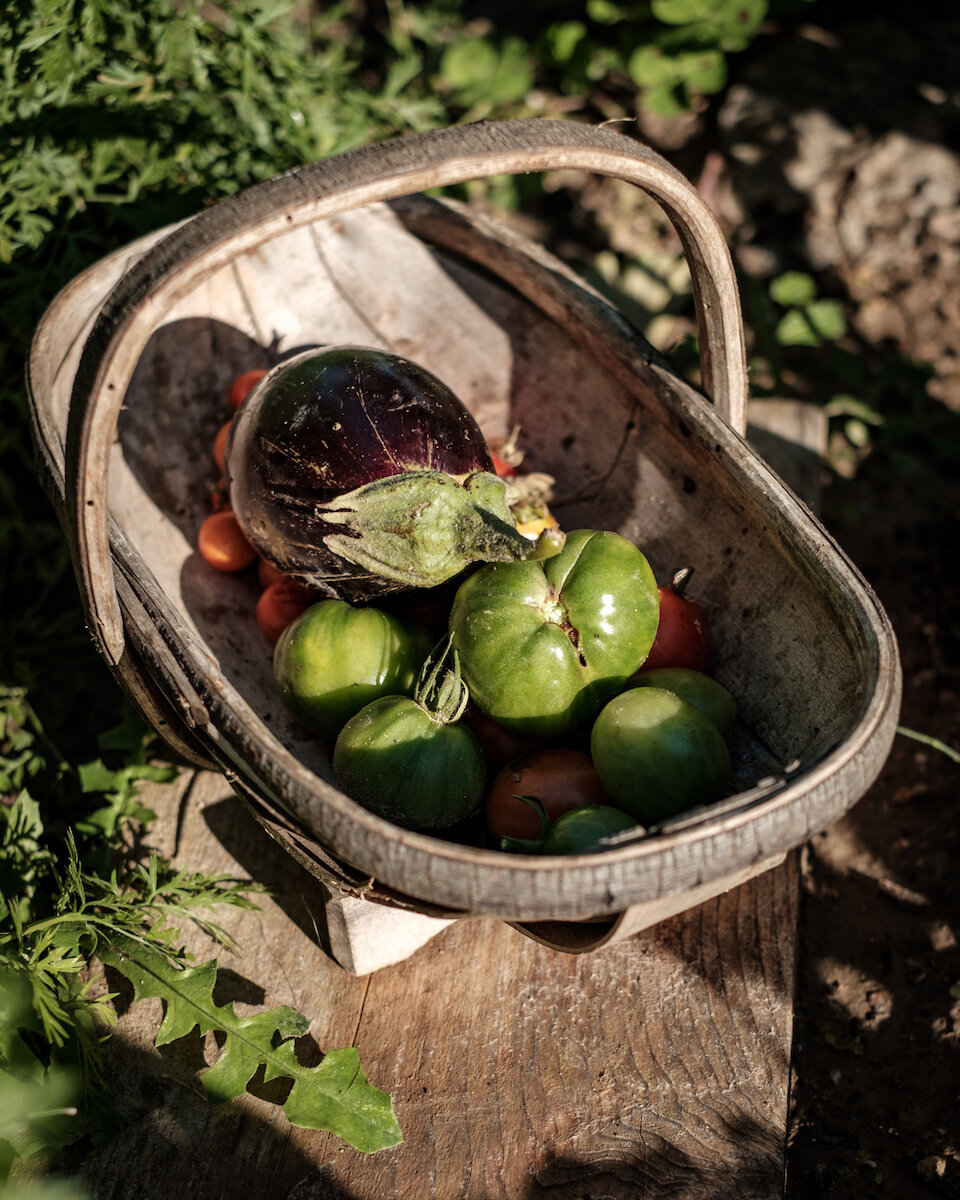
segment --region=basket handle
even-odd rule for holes
[[[651,195],[669,217],[680,238],[690,271],[699,332],[703,390],[735,431],[744,430],[747,381],[740,300],[729,249],[712,211],[688,180],[652,149],[608,129],[543,118],[464,125],[400,138],[329,158],[254,186],[195,216],[165,237],[122,277],[102,307],[82,353],[72,393],[65,451],[67,513],[78,579],[93,635],[106,659],[115,666],[123,653],[124,635],[108,535],[107,488],[109,454],[122,402],[138,360],[156,326],[178,301],[237,256],[288,230],[367,204],[498,174],[530,173],[563,168],[579,169],[626,180]]]

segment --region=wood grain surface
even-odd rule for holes
[[[797,892],[795,855],[783,867],[618,945],[578,957],[550,951],[493,918],[455,921],[406,961],[363,979],[346,974],[325,955],[316,934],[325,898],[321,885],[271,842],[217,774],[186,771],[177,785],[155,788],[144,799],[158,811],[158,847],[192,869],[221,870],[260,881],[272,889],[257,912],[228,913],[225,923],[245,950],[243,959],[220,950],[219,1002],[233,1001],[240,1014],[283,1003],[294,1006],[312,1020],[302,1059],[315,1062],[323,1049],[355,1044],[371,1082],[391,1093],[406,1141],[392,1150],[364,1156],[330,1135],[290,1127],[277,1103],[284,1089],[273,1084],[224,1107],[209,1107],[198,1093],[194,1072],[217,1055],[216,1041],[188,1037],[159,1052],[151,1043],[162,1014],[159,1002],[145,1001],[123,1010],[108,1053],[114,1094],[129,1123],[122,1135],[85,1161],[82,1174],[97,1198],[233,1196],[367,1200],[521,1197],[735,1197],[771,1200],[782,1192],[790,1056]],[[187,943],[201,961],[218,949],[195,932]]]

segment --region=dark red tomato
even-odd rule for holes
[[[534,750],[509,763],[497,773],[485,801],[485,812],[488,830],[494,839],[508,838],[539,840],[544,834],[542,822],[536,808],[516,797],[521,796],[533,797],[543,804],[551,823],[563,813],[590,805],[609,804],[609,798],[601,783],[589,754],[583,751],[561,748]]]
[[[670,667],[682,667],[704,672],[709,656],[711,643],[708,619],[698,602],[685,594],[685,588],[692,574],[692,569],[684,568],[675,574],[670,585],[661,585],[658,589],[660,604],[660,616],[655,640],[648,656],[640,668],[640,672]]]
[[[488,771],[492,775],[509,763],[532,750],[542,748],[533,740],[519,733],[508,729],[483,713],[471,701],[465,710],[461,720],[471,728],[481,745],[488,765]]]
[[[288,625],[305,611],[312,602],[309,591],[293,581],[280,581],[268,585],[261,594],[256,609],[256,617],[260,630],[271,644],[275,643]]]
[[[225,451],[227,439],[229,435],[231,425],[231,421],[227,421],[220,428],[215,438],[213,449],[213,455],[215,463],[219,471],[223,474],[225,462]]]
[[[258,572],[258,577],[261,587],[265,589],[273,584],[289,582],[289,578],[282,572],[276,568],[265,559],[260,558],[257,568]]]
[[[245,372],[235,379],[229,391],[229,404],[233,410],[238,409],[246,397],[256,384],[268,373],[266,369],[257,368]]]
[[[221,476],[218,481],[210,490],[210,502],[211,512],[216,513],[230,507],[225,477]]]

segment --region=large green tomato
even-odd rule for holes
[[[382,696],[410,693],[430,647],[425,633],[376,608],[354,606],[344,601],[332,599],[316,602],[282,632],[274,650],[274,675],[282,701],[306,729],[332,742],[344,724],[365,705]]]
[[[579,530],[568,534],[564,548],[555,556],[542,561],[488,564],[469,576],[457,591],[449,621],[464,678],[476,707],[506,727],[531,736],[555,736],[585,728],[607,700],[617,693],[645,659],[655,638],[659,614],[657,584],[646,558],[634,544],[614,532]]]
[[[610,701],[597,717],[591,732],[591,751],[595,768],[613,804],[634,816],[644,826],[658,823],[691,808],[717,801],[727,792],[731,779],[731,759],[726,743],[716,726],[702,711],[673,692],[654,686],[642,686],[625,691]]]

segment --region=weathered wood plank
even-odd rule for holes
[[[245,947],[242,960],[221,951],[221,1001],[233,999],[240,1013],[286,1002],[308,1015],[317,1048],[356,1044],[370,1079],[393,1094],[405,1144],[375,1156],[360,1155],[331,1135],[290,1128],[277,1106],[256,1095],[214,1110],[190,1086],[201,1048],[189,1037],[161,1054],[151,1044],[161,1013],[159,1003],[140,1003],[122,1014],[109,1054],[119,1105],[133,1119],[123,1135],[88,1159],[82,1171],[99,1198],[248,1194],[304,1200],[311,1198],[505,1197],[681,1195],[690,1200],[730,1194],[767,1200],[780,1194],[786,1121],[797,898],[795,861],[618,945],[584,956],[559,955],[493,919],[456,921],[413,956],[364,980],[345,974],[322,952],[313,927],[325,901],[320,884],[275,847],[218,775],[202,772],[147,797],[158,812],[160,848],[191,869],[222,870],[259,879],[275,890],[258,913],[228,913],[224,922]],[[191,933],[187,943],[201,960],[214,949],[204,937]]]

